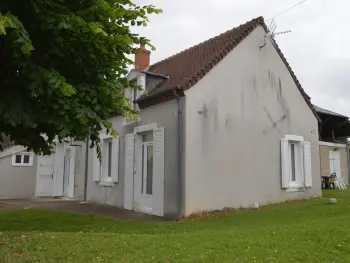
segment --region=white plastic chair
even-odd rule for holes
[[[341,190],[346,190],[347,188],[346,184],[344,182],[344,177],[335,177],[335,187]]]

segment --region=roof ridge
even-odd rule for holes
[[[165,62],[177,56],[182,54],[199,46],[203,44],[214,40],[219,38],[224,35],[229,33],[241,27],[246,26],[253,22],[254,20],[259,21],[264,21],[264,18],[261,16],[258,17],[253,19],[236,27],[230,29],[225,32],[222,33],[211,38],[201,42],[195,45],[181,51],[173,55],[166,58],[151,65],[150,65],[149,69],[150,69],[155,66]]]
[[[242,32],[235,37],[230,39],[225,45],[223,49],[217,52],[207,64],[203,66],[204,67],[194,74],[188,77],[185,82],[185,90],[189,86],[193,85],[214,67],[214,66],[243,40],[244,40],[246,36],[250,34],[252,30],[254,30],[259,24],[264,26],[265,30],[267,30],[266,26],[264,22],[264,17],[260,16],[249,21],[241,25],[215,37],[209,40],[217,38],[227,33],[231,33],[231,32],[240,28],[245,28]],[[252,27],[250,31],[248,30]]]

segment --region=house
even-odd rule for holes
[[[314,105],[314,109],[315,108],[322,121],[319,125],[320,139],[320,152],[321,172],[321,176],[328,176],[336,172],[337,178],[343,177],[345,184],[349,184],[349,146],[347,138],[350,137],[350,123],[348,117],[322,108]]]
[[[74,198],[78,200],[83,200],[84,196],[85,150],[85,145],[81,143],[77,146],[69,142],[55,143],[55,153],[49,156],[39,156],[29,151],[24,147],[13,143],[7,140],[3,145],[3,152],[0,152],[0,199],[16,199],[40,197],[63,197]]]
[[[100,164],[94,149],[89,150],[86,189],[86,200],[165,217],[185,216],[201,211],[229,208],[251,207],[253,203],[266,204],[321,196],[319,145],[319,116],[275,41],[268,33],[264,20],[260,17],[150,66],[150,52],[142,44],[141,52],[135,55],[135,68],[128,74],[128,79],[137,83],[143,90],[126,89],[125,95],[132,103],[134,109],[139,110],[139,117],[135,120],[117,116],[110,119],[119,136],[115,138],[105,133],[101,134],[102,160]]]
[[[19,146],[15,146],[9,139],[9,138],[1,134],[0,135],[3,139],[3,142],[1,144],[2,152],[0,152],[0,199],[28,198],[34,197],[35,193],[35,186],[36,156],[32,153],[25,151],[24,147]]]

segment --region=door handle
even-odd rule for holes
[[[53,173],[52,175],[52,180],[53,178]]]

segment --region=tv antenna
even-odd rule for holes
[[[264,37],[263,42],[260,46],[260,50],[261,49],[266,46],[267,40],[267,38],[274,39],[278,35],[286,34],[292,32],[291,30],[284,31],[280,32],[276,32],[277,27],[277,23],[276,23],[275,19],[271,19],[273,20],[270,23],[270,24],[267,29],[267,32]]]

